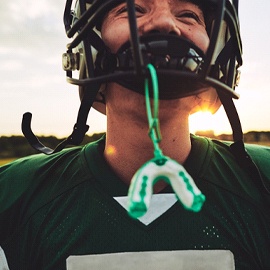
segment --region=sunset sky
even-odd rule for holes
[[[76,120],[79,102],[77,87],[67,84],[65,78],[65,73],[62,69],[61,57],[69,40],[66,38],[62,21],[65,0],[13,0],[13,1],[0,1],[0,131],[0,135],[21,135],[20,123],[23,112],[29,111],[33,113],[32,129],[39,135],[54,135],[61,137],[69,135]],[[249,1],[240,0],[240,19],[244,53],[244,65],[241,69],[242,73],[240,84],[237,90],[241,97],[235,103],[240,116],[244,132],[252,130],[266,131],[270,130],[270,111],[269,107],[270,95],[270,75],[268,70],[270,61],[270,19],[269,15],[270,5],[270,0]],[[230,127],[222,107],[215,116],[200,115],[191,119],[191,131],[206,129],[213,129],[217,134],[230,131]],[[94,111],[90,113],[88,123],[90,127],[89,134],[106,130],[105,117]]]

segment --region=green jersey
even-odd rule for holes
[[[236,269],[270,269],[270,197],[263,185],[270,185],[270,148],[257,146],[245,146],[261,171],[263,183],[239,166],[231,152],[228,144],[191,135],[192,143],[191,152],[184,166],[206,197],[206,201],[201,211],[196,213],[185,210],[180,203],[173,201],[158,214],[147,222],[130,218],[126,211],[117,198],[126,197],[129,187],[118,178],[103,158],[104,138],[98,141],[82,147],[71,148],[49,156],[41,154],[23,158],[0,168],[0,247],[4,250],[10,269],[66,269],[66,259],[72,255],[99,254],[144,251],[193,250],[229,250],[233,253]],[[169,185],[159,194],[160,199],[174,193]]]

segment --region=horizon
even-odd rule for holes
[[[78,88],[66,82],[65,73],[62,69],[61,56],[65,51],[66,45],[69,41],[65,35],[62,19],[62,15],[64,8],[65,0],[56,1],[52,0],[26,0],[22,2],[18,0],[6,2],[0,2],[0,33],[1,37],[0,50],[1,63],[0,70],[1,85],[0,98],[0,134],[6,135],[11,134],[21,134],[21,120],[23,113],[29,111],[33,114],[32,129],[35,134],[51,135],[65,137],[71,134],[73,126],[76,121],[79,104]],[[267,54],[270,46],[270,37],[262,26],[270,24],[268,13],[270,6],[270,0],[261,0],[260,5],[254,1],[247,2],[242,0],[239,7],[242,39],[243,38],[244,64],[241,68],[241,77],[240,84],[236,90],[241,96],[239,100],[234,100],[239,114],[244,134],[250,130],[270,130],[270,117],[268,101],[270,97],[270,92],[268,88],[270,84],[270,77],[267,69],[270,58],[270,54]],[[214,115],[206,118],[202,121],[200,117],[191,116],[190,131],[212,129],[217,133],[231,133],[231,128],[223,108]],[[88,119],[89,130],[88,134],[106,131],[106,117],[91,109]],[[257,9],[260,19],[254,21],[254,13]]]
[[[203,129],[201,130],[196,130],[193,132],[189,132],[192,134],[206,134],[205,136],[207,136],[207,134],[211,134],[216,137],[224,135],[232,135],[232,132],[225,132],[217,133],[212,129]],[[35,134],[38,138],[47,137],[54,137],[58,139],[64,139],[70,135],[71,134],[60,136],[56,134],[37,134],[39,133]],[[250,130],[242,133],[244,135],[252,133],[270,133],[270,129],[268,130]],[[25,137],[22,133],[20,134],[0,134],[0,138],[3,137]],[[96,132],[90,133],[88,132],[84,135],[90,137],[96,134],[106,133],[106,131],[100,131]]]

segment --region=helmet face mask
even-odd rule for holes
[[[238,69],[242,64],[242,52],[237,11],[237,3],[223,0],[191,0],[191,2],[199,6],[204,13],[206,27],[210,40],[208,51],[205,55],[189,41],[179,37],[167,35],[159,35],[159,38],[164,41],[155,52],[151,52],[152,58],[169,65],[158,65],[154,60],[152,64],[156,67],[159,79],[161,99],[167,99],[178,98],[199,93],[203,88],[214,87],[217,91],[221,91],[234,98],[239,98],[234,90],[237,83]],[[126,1],[116,0],[76,0],[74,12],[71,8],[73,0],[67,0],[64,20],[68,36],[74,40],[69,44],[67,52],[64,56],[63,66],[67,73],[68,82],[79,85],[81,94],[87,91],[97,94],[93,89],[105,83],[116,82],[132,90],[143,94],[143,81],[148,75],[146,65],[151,61],[144,56],[149,53],[146,49],[146,45],[157,40],[158,35],[150,37],[130,40],[129,46],[122,44],[127,48],[113,55],[103,42],[97,29],[100,29],[103,18],[112,8]],[[172,43],[179,44],[179,55],[174,57],[172,62],[168,58],[170,48]],[[181,62],[199,62],[197,68],[188,70],[185,65],[174,65],[177,60]],[[181,57],[181,47],[190,46],[192,53],[188,53],[189,58],[185,55]],[[138,35],[136,26],[130,25],[131,36]],[[74,78],[72,72],[75,69],[79,70],[79,76]],[[169,87],[163,87],[163,81],[172,82]],[[138,55],[136,59],[136,47]],[[127,63],[126,67],[123,63]]]
[[[72,40],[67,46],[67,51],[63,55],[63,67],[66,72],[67,82],[79,86],[81,103],[73,133],[53,150],[43,145],[35,136],[31,129],[31,113],[25,113],[22,123],[22,130],[29,143],[37,150],[47,154],[51,154],[60,151],[68,144],[77,145],[81,143],[89,127],[86,123],[89,111],[93,107],[105,114],[105,99],[101,90],[110,82],[118,83],[134,91],[144,94],[141,86],[143,81],[149,77],[148,63],[153,64],[157,72],[159,83],[159,95],[161,99],[177,99],[183,97],[196,95],[201,101],[209,104],[210,100],[220,100],[226,112],[232,128],[234,141],[237,146],[234,154],[241,158],[245,156],[241,123],[232,99],[238,98],[238,94],[234,91],[238,80],[238,69],[242,64],[242,48],[239,30],[238,13],[238,0],[183,0],[183,2],[190,2],[201,8],[206,26],[204,33],[210,41],[208,48],[203,52],[191,41],[177,35],[163,34],[159,33],[150,35],[146,34],[140,37],[138,31],[134,0],[67,0],[64,15],[64,23],[67,35]],[[130,41],[121,45],[117,52],[112,53],[102,40],[100,32],[104,16],[115,7],[123,3],[127,4],[127,9]],[[216,111],[220,105],[217,101],[211,108],[212,112]],[[78,74],[74,77],[75,69]]]

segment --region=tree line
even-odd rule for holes
[[[30,145],[24,136],[1,136],[0,139],[0,158],[17,158],[26,156],[31,155],[37,153],[37,151],[30,146]],[[39,137],[39,139],[43,144],[49,147],[54,149],[63,139],[62,138],[58,138],[54,136],[43,136]],[[83,145],[96,140],[100,138],[100,137],[104,135],[104,133],[96,133],[90,136],[86,135],[83,140],[82,145]]]
[[[31,147],[25,137],[21,136],[0,136],[0,158],[18,158],[37,153],[37,151]],[[257,143],[270,145],[270,131],[262,132],[252,131],[244,134],[244,141],[248,143]],[[215,139],[230,141],[232,140],[232,134],[227,134],[215,135],[213,130],[208,131],[200,131],[196,132],[196,135],[204,136],[209,137]],[[55,148],[63,139],[58,138],[54,136],[43,136],[38,138],[43,144],[51,148]],[[86,135],[81,145],[83,145],[96,140],[105,134],[103,133],[96,133],[90,136]]]
[[[255,143],[269,145],[270,141],[270,131],[252,131],[245,133],[243,137],[244,137],[244,142],[247,143]],[[215,135],[213,130],[209,130],[207,131],[199,131],[195,133],[196,135],[208,137],[214,139],[228,141],[233,141],[233,137],[232,134],[225,134]]]

